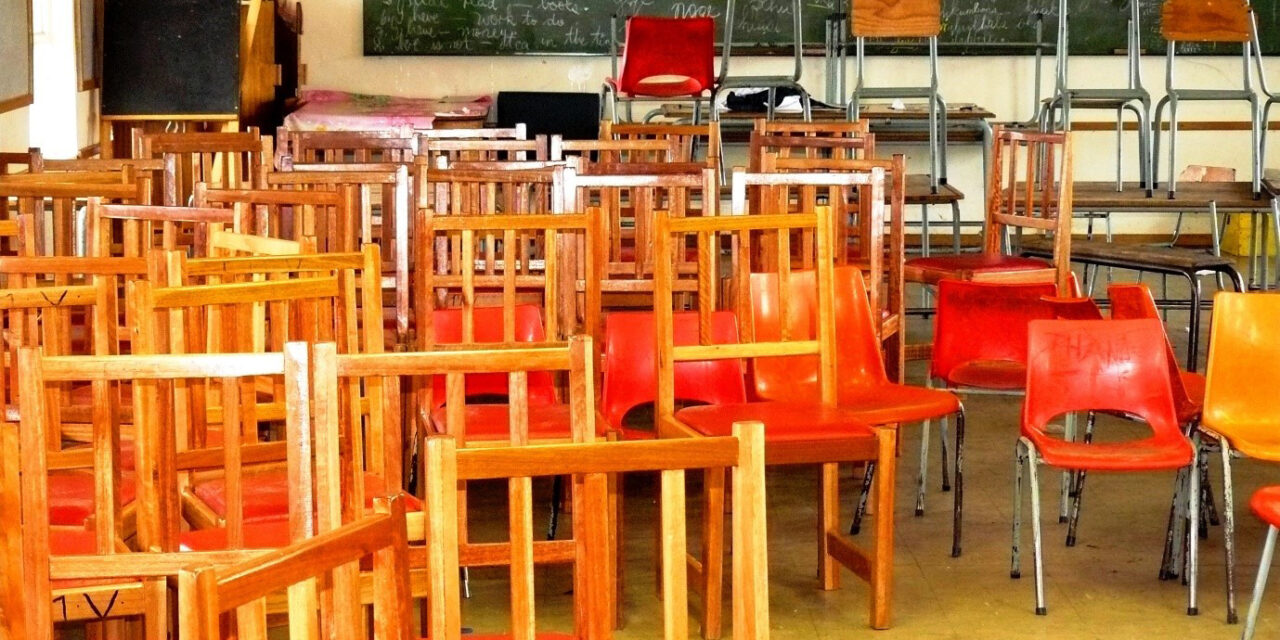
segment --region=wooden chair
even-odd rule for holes
[[[287,144],[284,150],[290,157],[293,163],[314,163],[335,164],[358,163],[411,163],[418,150],[418,141],[412,129],[408,126],[393,129],[374,131],[288,131],[281,139],[281,144]]]
[[[286,374],[284,359],[280,353],[206,356],[105,356],[41,357],[39,349],[25,348],[18,352],[23,373],[20,428],[3,424],[6,444],[19,444],[22,485],[6,483],[5,506],[21,503],[21,517],[4,518],[5,539],[22,550],[16,581],[23,586],[19,607],[6,609],[11,637],[48,637],[55,621],[89,620],[142,615],[147,638],[165,638],[168,625],[166,581],[188,565],[241,560],[257,553],[242,550],[248,530],[238,509],[228,519],[220,552],[181,552],[189,537],[181,531],[179,487],[175,479],[180,469],[196,466],[219,469],[238,475],[239,466],[260,456],[263,448],[229,436],[222,446],[184,457],[177,455],[171,435],[182,387],[197,381],[222,391],[225,407],[237,407],[246,399],[238,392],[244,382],[257,376]],[[58,424],[57,404],[48,402],[49,391],[68,384],[91,386],[97,407],[92,416],[94,443],[92,450],[46,451],[51,425]],[[49,526],[49,488],[43,480],[51,470],[89,469],[95,497],[89,526],[66,531]],[[136,491],[133,546],[126,545],[122,533],[125,523],[120,465],[120,409],[130,405],[140,440]],[[307,449],[282,442],[270,447],[289,450],[290,467],[298,470],[298,481],[292,484],[296,506],[312,503],[309,469],[297,456]],[[287,415],[291,443],[308,441],[307,424],[298,411]],[[295,371],[286,376],[292,398],[307,398],[307,380]],[[311,521],[298,507],[290,533],[314,534]],[[229,408],[223,416],[230,423],[244,417]],[[239,484],[231,495],[241,496]]]
[[[413,267],[411,236],[413,217],[410,208],[413,198],[409,169],[399,164],[336,165],[296,165],[294,170],[267,174],[268,188],[287,190],[344,190],[348,184],[356,189],[356,200],[352,211],[358,222],[359,244],[379,243],[384,261],[383,272],[394,274],[391,287],[397,339],[401,344],[407,344],[410,325],[410,274]]]
[[[872,159],[876,157],[874,134],[864,132],[858,133],[859,128],[865,130],[865,122],[843,124],[863,126],[852,128],[849,135],[810,135],[799,129],[790,133],[776,132],[765,132],[758,129],[752,131],[749,146],[748,167],[751,172],[761,172],[764,155],[772,153],[780,158],[802,157],[810,159]]]
[[[821,494],[818,505],[819,559],[818,575],[822,589],[838,589],[840,564],[869,582],[871,621],[873,628],[888,628],[892,588],[895,455],[896,431],[866,426],[837,404],[832,234],[830,217],[807,213],[785,214],[683,218],[661,214],[657,218],[654,304],[658,343],[656,427],[660,437],[698,437],[727,435],[734,421],[753,420],[765,423],[765,464],[813,464],[821,468]],[[703,405],[676,410],[674,367],[678,362],[772,357],[816,354],[821,402],[751,402]],[[815,266],[818,297],[815,340],[797,340],[783,331],[778,340],[763,339],[751,330],[750,273],[776,273],[779,291],[788,291],[791,261],[777,260],[771,265],[754,260],[756,243],[772,243],[778,256],[792,256],[794,233],[813,232],[811,264]],[[876,495],[878,508],[873,547],[864,551],[841,534],[838,519],[838,466],[848,462],[877,464]],[[689,281],[697,293],[699,336],[697,345],[673,346],[673,295],[679,280]],[[707,587],[708,629],[717,629],[721,548],[713,535],[700,578]],[[719,308],[737,312],[741,344],[711,344],[712,317]],[[705,514],[723,514],[723,474],[707,473]],[[885,176],[880,168],[856,175],[871,187],[872,207],[883,207]],[[687,251],[691,241],[696,248],[698,271],[684,276],[673,269],[676,259]],[[736,285],[722,288],[720,248],[727,242],[736,247],[728,268]],[[785,294],[780,313],[787,314]]]
[[[119,182],[106,184],[61,182],[55,177],[43,176],[37,181],[24,181],[0,180],[0,212],[4,219],[15,219],[21,214],[29,214],[32,223],[29,228],[31,245],[39,255],[73,256],[92,253],[88,248],[78,246],[85,240],[77,238],[75,222],[76,211],[94,198],[111,203],[142,205],[149,203],[151,190],[149,179],[144,176],[128,182],[122,177]]]
[[[531,140],[493,139],[422,139],[419,155],[429,166],[441,168],[446,167],[457,161],[547,161],[548,145],[547,136],[540,135]]]
[[[799,157],[783,158],[767,153],[763,160],[763,172],[814,173],[836,172],[836,183],[844,181],[838,172],[864,172],[876,167],[884,169],[890,182],[886,212],[889,219],[874,219],[867,186],[847,187],[831,185],[826,188],[825,206],[832,212],[837,246],[836,263],[857,265],[863,272],[872,309],[879,311],[880,323],[876,334],[884,346],[889,379],[901,382],[904,362],[902,331],[905,316],[903,267],[905,255],[905,158],[900,154],[886,160],[848,160]],[[757,186],[757,198],[748,192],[743,203],[735,202],[735,208],[757,201],[757,212],[818,211],[821,186],[811,183],[800,187],[778,184]],[[749,192],[751,179],[744,175]]]
[[[357,190],[354,185],[342,185],[333,191],[310,191],[263,189],[210,189],[203,183],[197,183],[193,197],[194,206],[198,208],[222,208],[235,210],[243,226],[241,232],[313,244],[316,250],[322,252],[347,252],[357,250],[359,233],[355,216]]]
[[[912,258],[904,262],[905,281],[933,285],[944,279],[996,282],[1053,282],[1061,292],[1071,291],[1070,252],[1073,184],[1072,173],[1073,161],[1070,132],[1046,133],[1019,131],[997,127],[990,174],[983,250],[981,254],[949,255]],[[1016,252],[1023,230],[1043,236],[1052,243],[1052,261],[1020,257]],[[925,356],[917,350],[908,347],[907,359]]]
[[[230,209],[107,204],[96,198],[89,201],[86,216],[86,254],[96,257],[120,256],[131,257],[145,257],[152,248],[173,250],[183,247],[199,256],[207,249],[211,230],[228,228],[235,232],[250,226],[241,213]]]
[[[662,486],[660,556],[663,611],[662,637],[670,639],[688,637],[688,565],[697,562],[686,552],[685,473],[690,470],[723,467],[733,468],[733,639],[759,638],[768,636],[768,587],[765,539],[763,426],[757,423],[735,424],[732,437],[532,446],[501,449],[460,449],[448,436],[427,439],[424,472],[428,494],[441,498],[430,503],[427,519],[428,569],[433,579],[428,629],[432,638],[460,639],[461,617],[457,567],[466,563],[468,547],[458,544],[456,487],[467,480],[506,479],[513,505],[508,525],[512,547],[512,636],[532,637],[536,630],[533,551],[529,487],[531,477],[554,473],[574,476],[574,537],[575,541],[574,632],[577,637],[612,638],[613,623],[608,602],[613,573],[604,524],[609,521],[606,474],[659,470]],[[658,634],[657,624],[651,624],[649,633]]]
[[[597,216],[598,233],[595,268],[607,306],[648,306],[654,287],[653,281],[656,261],[653,245],[655,218],[661,211],[675,217],[693,216],[708,217],[716,215],[719,199],[715,171],[703,167],[695,171],[666,174],[592,175],[572,175],[568,180],[568,190],[574,199],[571,208],[592,212]],[[679,273],[696,273],[696,257],[684,254],[675,256]],[[675,284],[682,293],[693,292],[684,282]],[[682,165],[691,169],[696,165]]]
[[[289,625],[288,638],[334,637],[377,640],[409,640],[410,624],[407,547],[404,497],[379,498],[373,515],[259,557],[232,564],[189,566],[178,573],[178,601],[183,605],[179,615],[178,630],[181,638],[192,640],[219,640],[223,638],[258,640],[281,637],[267,632],[271,599],[285,598]],[[365,625],[366,612],[360,598],[341,596],[361,593],[361,575],[351,569],[366,561],[371,563],[372,607],[371,624]]]
[[[526,123],[517,123],[511,127],[452,128],[419,130],[415,133],[419,136],[419,148],[425,148],[423,140],[499,140],[503,139],[514,140],[524,140],[528,139]]]
[[[708,167],[720,172],[722,151],[720,124],[717,120],[701,124],[635,123],[616,123],[607,119],[600,122],[600,139],[633,140],[665,139],[674,141],[677,145],[676,162],[697,162],[697,151],[700,145],[705,148],[704,161]]]
[[[215,188],[256,188],[264,182],[264,175],[269,171],[272,155],[272,139],[260,136],[254,127],[245,132],[223,133],[162,133],[142,135],[135,156],[142,158],[162,158],[165,164],[163,203],[168,206],[188,205],[196,183],[204,182]]]

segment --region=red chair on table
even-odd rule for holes
[[[1011,578],[1021,577],[1019,556],[1023,467],[1028,473],[1031,492],[1036,612],[1039,616],[1046,613],[1044,590],[1037,464],[1042,463],[1065,470],[1118,472],[1178,470],[1195,464],[1196,449],[1180,429],[1172,398],[1168,361],[1162,345],[1162,328],[1158,320],[1118,320],[1109,322],[1054,320],[1031,322],[1028,330],[1025,401],[1023,406],[1021,436],[1017,444]],[[1099,411],[1125,414],[1144,421],[1152,429],[1149,437],[1119,442],[1074,441],[1050,435],[1046,430],[1049,421],[1067,413]],[[1197,614],[1196,589],[1197,536],[1190,536],[1190,557],[1188,615]],[[1198,474],[1192,474],[1188,513],[1198,512]]]
[[[910,423],[956,415],[958,436],[963,432],[964,411],[959,399],[950,392],[900,384],[889,381],[861,271],[855,265],[834,268],[835,292],[835,322],[838,336],[836,356],[839,406],[852,410],[859,419],[868,424],[883,425]],[[817,358],[795,356],[757,360],[753,365],[754,394],[761,400],[814,401],[820,398]],[[784,330],[776,274],[752,273],[752,306],[754,326],[758,339],[777,340]],[[787,294],[787,330],[792,335],[812,335],[815,329],[816,283],[811,272],[793,272]],[[957,465],[953,518],[953,558],[961,553],[962,476]],[[857,533],[874,474],[874,465],[869,463],[851,533]],[[922,516],[925,470],[922,465],[919,474],[916,514]],[[957,439],[957,452],[963,442]],[[927,439],[920,445],[927,448]]]
[[[714,19],[709,17],[681,18],[650,16],[630,16],[626,21],[624,45],[620,70],[618,66],[617,43],[613,42],[612,75],[604,81],[601,96],[601,120],[606,102],[610,107],[612,122],[618,122],[618,102],[627,103],[627,120],[632,121],[630,103],[636,101],[656,101],[669,102],[674,98],[684,98],[693,101],[693,123],[698,124],[703,97],[709,98],[715,85],[714,59],[715,29]],[[611,34],[616,34],[616,27],[611,29]]]

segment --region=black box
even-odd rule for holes
[[[582,140],[599,138],[599,95],[588,93],[540,92],[505,92],[499,92],[497,99],[497,126],[502,127],[511,127],[519,123],[526,123],[529,138],[538,135],[562,135],[565,139]]]

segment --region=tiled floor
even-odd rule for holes
[[[939,492],[937,430],[933,431],[926,514],[915,518],[912,513],[921,426],[903,427],[903,454],[899,468],[893,628],[873,633],[868,627],[866,588],[848,573],[842,590],[821,593],[815,580],[815,524],[816,472],[803,468],[771,469],[768,476],[771,627],[774,639],[833,639],[866,636],[893,638],[1236,638],[1242,626],[1225,624],[1224,566],[1221,527],[1213,527],[1201,546],[1200,616],[1186,616],[1187,589],[1177,581],[1160,582],[1157,576],[1173,479],[1171,473],[1093,475],[1089,477],[1077,547],[1064,547],[1066,526],[1057,523],[1058,474],[1042,472],[1048,616],[1034,616],[1030,548],[1029,502],[1024,509],[1024,579],[1009,579],[1009,562],[1014,440],[1017,429],[1019,400],[977,395],[965,399],[969,417],[966,457],[964,556],[950,558],[951,494]],[[627,624],[619,638],[659,638],[660,604],[654,594],[651,519],[654,514],[649,479],[635,476],[628,484],[628,553]],[[1237,565],[1238,608],[1242,619],[1248,605],[1265,528],[1248,512],[1247,501],[1255,487],[1280,481],[1280,466],[1245,460],[1235,463],[1239,558]],[[492,570],[472,573],[473,596],[465,608],[465,623],[480,632],[506,629],[505,575]],[[569,630],[569,572],[561,567],[539,571],[540,607],[548,629]],[[1257,638],[1280,638],[1280,587],[1275,586],[1262,611]],[[1114,419],[1099,421],[1099,437],[1123,437],[1143,429]],[[846,522],[857,484],[846,474]],[[1219,458],[1211,458],[1215,492],[1221,491]],[[1185,311],[1170,315],[1176,327],[1185,327]],[[1175,342],[1180,349],[1186,339],[1175,329]]]

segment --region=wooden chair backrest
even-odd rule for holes
[[[427,129],[418,131],[420,149],[425,147],[422,140],[498,140],[502,139],[517,140],[524,140],[528,139],[526,123],[518,123],[511,127],[468,128]]]
[[[178,601],[184,605],[179,614],[179,637],[189,640],[264,640],[281,637],[278,629],[268,634],[268,601],[287,591],[288,638],[304,640],[321,637],[379,640],[409,640],[411,619],[404,497],[377,498],[372,514],[350,524],[253,559],[230,565],[209,565],[184,568],[178,575]],[[359,566],[367,562],[371,567],[372,614],[368,619],[360,595],[363,578]]]
[[[46,158],[41,154],[35,154],[32,159],[32,173],[65,173],[96,172],[103,173],[114,172],[118,173],[130,168],[138,172],[146,172],[151,174],[157,183],[156,176],[165,170],[163,159],[123,158],[106,159],[102,158],[80,158],[64,159]]]
[[[410,206],[413,202],[412,185],[408,168],[402,165],[384,164],[363,165],[305,165],[294,170],[267,174],[267,186],[272,189],[340,190],[349,185],[356,189],[355,216],[357,220],[360,245],[375,243],[380,244],[384,272],[393,273],[394,305],[398,341],[406,343],[409,330],[411,271],[413,267],[411,238],[413,218]]]
[[[654,304],[659,351],[657,425],[660,434],[688,433],[675,418],[675,394],[674,367],[677,362],[722,359],[740,359],[817,354],[819,361],[819,386],[823,404],[836,403],[834,299],[833,277],[834,255],[831,217],[808,212],[683,218],[660,213],[657,219]],[[798,339],[784,329],[778,340],[759,340],[751,325],[751,273],[774,273],[781,293],[790,290],[791,260],[766,261],[758,258],[757,243],[773,244],[775,256],[792,256],[796,235],[812,232],[815,242],[799,245],[812,253],[818,293],[815,339]],[[695,290],[699,329],[698,345],[674,346],[674,293],[680,283]],[[712,344],[712,320],[715,310],[733,310],[738,317],[740,344]],[[873,201],[883,206],[884,171],[878,168],[849,176],[870,185]],[[743,190],[748,182],[786,181],[808,177],[804,174],[765,174],[754,178],[735,174],[734,189]],[[688,250],[691,239],[696,247],[697,271],[684,275],[672,269],[677,258]],[[734,248],[727,271],[730,275],[727,287],[722,281],[720,248],[727,242]],[[780,295],[780,317],[788,317],[787,294]]]
[[[265,189],[211,189],[203,183],[197,183],[193,199],[195,207],[234,209],[242,225],[241,232],[300,242],[311,242],[320,252],[343,252],[357,250],[359,233],[355,216],[357,190],[354,185],[342,185],[331,191],[310,191]]]
[[[721,142],[720,123],[716,121],[699,124],[637,123],[615,123],[610,120],[603,120],[600,124],[600,138],[605,139],[628,140],[665,139],[674,141],[677,145],[676,162],[695,162],[694,154],[695,146],[705,148],[705,164],[714,169],[719,169]]]
[[[417,152],[418,142],[412,129],[406,126],[397,129],[373,131],[291,131],[287,133],[287,152],[294,163],[318,163],[331,164],[384,162],[399,163],[411,163]]]
[[[31,171],[31,167],[39,151],[37,148],[30,148],[25,152],[14,152],[12,151],[0,152],[0,176],[20,175]]]
[[[542,307],[544,329],[549,340],[562,340],[584,329],[592,333],[599,320],[599,289],[598,266],[591,261],[596,229],[593,219],[587,214],[491,215],[437,215],[429,209],[422,209],[418,223],[417,254],[424,257],[416,274],[414,298],[418,349],[426,349],[438,344],[432,327],[435,310],[457,307],[462,313],[462,343],[475,343],[475,315],[477,307],[502,307],[502,342],[514,342],[517,331],[515,324],[516,306],[532,302]],[[579,289],[585,300],[579,303]]]
[[[938,36],[942,29],[940,0],[852,0],[852,32],[854,37],[887,38],[929,38]]]
[[[1247,43],[1251,41],[1254,30],[1251,7],[1246,0],[1164,0],[1161,9],[1161,36],[1171,42],[1234,42]]]
[[[696,170],[692,172],[665,174],[597,175],[573,175],[567,180],[574,208],[595,213],[598,225],[595,269],[604,294],[648,294],[654,290],[653,280],[657,258],[653,245],[655,218],[661,213],[676,217],[715,217],[719,203],[716,171],[699,165],[682,165]],[[679,273],[693,273],[696,269],[696,259],[682,253],[673,256]]]
[[[826,205],[833,216],[833,229],[837,264],[856,264],[864,271],[871,308],[881,311],[882,317],[901,317],[904,303],[903,290],[905,194],[906,172],[904,155],[896,154],[891,159],[873,160],[856,160],[795,158],[780,158],[772,154],[765,154],[763,164],[764,173],[835,173],[835,179],[826,190],[817,185],[762,185],[755,188],[764,193],[753,199],[748,185],[745,202],[734,201],[734,213],[741,211],[738,207],[755,203],[760,206],[759,213],[774,213],[817,210],[819,191],[826,191]],[[877,167],[885,170],[887,207],[879,209],[879,219],[869,193],[870,185],[842,186],[842,172],[865,172]]]
[[[263,183],[263,176],[269,171],[272,155],[272,139],[261,135],[253,128],[246,132],[220,133],[160,133],[143,135],[140,140],[140,158],[161,158],[165,164],[163,203],[169,206],[188,205],[196,183],[203,182],[217,188],[255,188]]]
[[[749,145],[748,170],[754,172],[762,172],[764,154],[773,154],[781,158],[801,157],[815,159],[871,159],[876,157],[875,136],[869,133],[859,135],[839,136],[791,134],[787,135],[767,133],[752,131]]]
[[[134,176],[131,171],[126,171],[117,183],[76,183],[60,181],[59,174],[33,174],[41,177],[37,180],[20,180],[0,179],[0,218],[11,220],[23,214],[30,214],[29,240],[35,252],[41,255],[71,256],[83,253],[92,255],[91,249],[78,247],[75,220],[77,210],[93,199],[119,204],[142,205],[150,202],[151,183],[147,176]]]
[[[688,636],[685,474],[691,470],[728,466],[733,469],[732,575],[733,639],[759,638],[768,636],[768,586],[765,542],[764,457],[763,424],[737,423],[732,437],[536,445],[525,447],[461,449],[452,437],[440,436],[427,439],[424,472],[427,494],[438,497],[427,505],[427,570],[432,577],[428,624],[430,637],[442,640],[462,640],[458,567],[464,566],[469,551],[457,527],[457,491],[460,481],[490,479],[507,480],[512,507],[508,517],[511,565],[511,638],[534,638],[537,625],[533,573],[536,544],[531,519],[531,477],[554,474],[573,476],[573,534],[575,542],[574,636],[604,639],[612,637],[616,569],[613,565],[605,523],[611,518],[605,489],[609,475],[640,471],[660,472],[662,637],[672,640]],[[657,637],[656,623],[648,631]]]
[[[531,140],[497,139],[438,139],[424,138],[420,140],[419,157],[423,159],[431,166],[436,167],[447,166],[457,161],[547,161],[548,141],[546,135],[540,135]]]
[[[561,213],[566,211],[565,167],[557,166],[526,170],[433,168],[420,157],[416,167],[414,192],[417,198],[416,209],[431,208],[437,215],[516,214]]]
[[[984,235],[984,252],[989,255],[1001,255],[1004,246],[1012,246],[1011,231],[1020,229],[1051,236],[1054,244],[1053,263],[1055,274],[1052,279],[1061,291],[1071,291],[1070,247],[1073,198],[1073,158],[1070,132],[1039,133],[997,127],[995,131],[988,192],[986,228]]]
[[[285,376],[294,408],[307,407],[310,390],[304,371],[287,369],[281,353],[175,356],[95,356],[41,357],[39,349],[23,348],[18,359],[24,373],[18,437],[24,481],[21,498],[22,518],[5,518],[2,527],[18,526],[24,561],[20,569],[25,593],[23,619],[26,629],[13,637],[47,637],[55,618],[97,619],[104,614],[93,606],[70,606],[55,612],[51,581],[88,580],[88,585],[124,581],[120,598],[110,615],[146,614],[148,633],[163,638],[167,624],[164,579],[191,565],[249,557],[235,550],[243,539],[242,487],[236,482],[228,482],[228,552],[179,552],[178,538],[182,523],[179,471],[189,468],[216,469],[238,479],[241,465],[261,455],[264,449],[278,449],[297,471],[291,482],[291,531],[296,539],[315,533],[308,506],[313,500],[310,467],[299,458],[308,449],[283,442],[260,445],[242,443],[231,428],[222,446],[183,456],[178,454],[172,436],[182,389],[198,384],[218,389],[227,408],[252,404],[252,394],[243,394],[257,376]],[[50,470],[92,469],[95,500],[90,524],[94,553],[50,557],[49,495],[44,479]],[[92,414],[93,448],[49,453],[44,445],[58,418],[56,404],[48,402],[48,389],[74,384],[92,386],[96,410]],[[120,409],[130,406],[138,439],[138,472],[137,493],[130,518],[136,529],[136,553],[124,544],[121,534],[125,520],[120,488]],[[290,443],[310,442],[309,416],[294,410],[285,417]],[[229,408],[223,417],[229,423],[244,419],[245,415]],[[305,345],[291,346],[305,358]]]
[[[183,246],[201,256],[209,245],[208,240],[212,229],[228,229],[239,232],[249,226],[242,213],[233,209],[107,204],[96,198],[90,198],[86,215],[87,254],[96,257],[118,256],[143,257],[153,248],[173,250]]]
[[[569,156],[574,156],[580,161],[579,169],[594,163],[624,163],[629,162],[660,163],[677,161],[679,150],[677,141],[668,139],[634,140],[615,140],[611,139],[589,140],[565,140],[558,135],[551,137],[550,161],[563,161]]]

